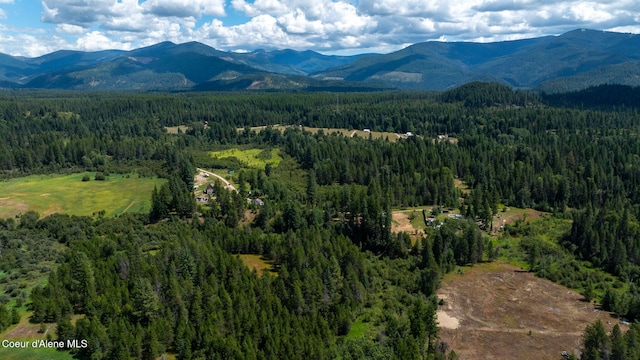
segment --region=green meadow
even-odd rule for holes
[[[275,167],[283,160],[279,153],[281,151],[277,148],[269,149],[260,149],[256,148],[252,149],[242,149],[234,148],[225,150],[212,152],[210,153],[212,157],[220,159],[229,158],[235,158],[249,168],[264,168],[267,163],[268,163]]]
[[[54,348],[34,348],[30,347],[26,348],[4,348],[0,346],[0,358],[6,360],[20,360],[27,359],[50,360],[70,360],[74,359],[73,355],[67,351],[59,351]]]
[[[106,216],[114,216],[129,212],[140,213],[149,211],[151,204],[151,193],[155,185],[161,185],[165,180],[157,178],[139,178],[137,174],[112,174],[103,181],[94,180],[95,173],[87,172],[68,175],[36,175],[4,181],[0,183],[0,218],[7,218],[33,210],[44,216],[54,213],[64,213],[74,215],[85,215],[89,216],[100,211],[104,210]],[[81,181],[84,175],[89,175],[90,181],[85,182]]]

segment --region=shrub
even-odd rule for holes
[[[84,175],[82,179],[82,182],[86,182],[90,181],[90,177],[88,175]]]
[[[97,172],[95,176],[95,180],[102,181],[106,180],[105,179],[105,177],[104,173],[100,172]]]

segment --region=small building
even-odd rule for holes
[[[214,193],[214,184],[209,184],[205,190],[204,189],[203,193],[209,195],[213,195]]]
[[[263,200],[259,198],[256,198],[252,200],[251,204],[257,206],[262,206],[264,205],[264,201]]]
[[[371,130],[367,128],[367,129],[362,130],[366,133],[370,133],[371,131]]]

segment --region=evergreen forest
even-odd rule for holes
[[[548,95],[518,90],[494,83],[473,83],[444,92],[298,93],[143,93],[8,91],[0,93],[0,179],[5,180],[36,174],[66,174],[92,171],[102,175],[135,173],[139,176],[167,179],[150,193],[151,211],[143,214],[76,216],[64,214],[43,215],[30,211],[0,221],[0,329],[13,326],[25,312],[33,324],[56,324],[48,336],[53,340],[87,339],[88,347],[65,349],[79,359],[156,359],[167,354],[179,359],[458,359],[454,349],[439,339],[436,291],[444,274],[475,263],[491,261],[515,252],[526,270],[578,291],[629,322],[640,320],[640,123],[638,87],[602,86],[577,93]],[[585,329],[582,359],[640,359],[640,327],[635,323],[624,335],[617,327],[608,335],[599,322]],[[426,235],[418,239],[392,231],[392,210],[418,208],[430,205],[462,216],[425,229]],[[494,231],[494,218],[504,207],[531,208],[548,213],[546,222],[567,224],[556,228],[523,221]],[[193,191],[199,168],[232,174],[235,190],[215,185],[210,202],[196,202]],[[283,160],[251,167],[236,157],[217,158],[210,153],[230,149],[259,149],[267,161],[275,148]],[[335,128],[390,133],[385,137],[349,136],[313,128]],[[270,264],[270,271],[261,272],[247,268],[240,255],[257,255]],[[520,239],[516,250],[504,245],[514,238]],[[258,197],[264,201],[259,206],[247,200]],[[33,288],[23,284],[42,278]],[[179,126],[176,134],[166,129]]]

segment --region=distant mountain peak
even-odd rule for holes
[[[364,54],[352,56],[324,55],[313,50],[273,49],[257,49],[247,53],[225,52],[196,41],[181,43],[166,41],[133,50],[106,50],[95,52],[61,50],[35,58],[16,57],[0,54],[0,82],[18,87],[77,89],[96,88],[118,90],[123,89],[188,90],[194,87],[200,89],[254,89],[257,82],[260,89],[294,89],[319,88],[345,89],[394,88],[430,90],[442,90],[475,81],[493,81],[519,88],[538,88],[548,92],[559,90],[579,90],[585,87],[606,83],[616,83],[635,86],[640,86],[640,36],[636,35],[586,29],[577,29],[561,35],[518,40],[487,43],[429,41],[415,44],[388,54]]]

